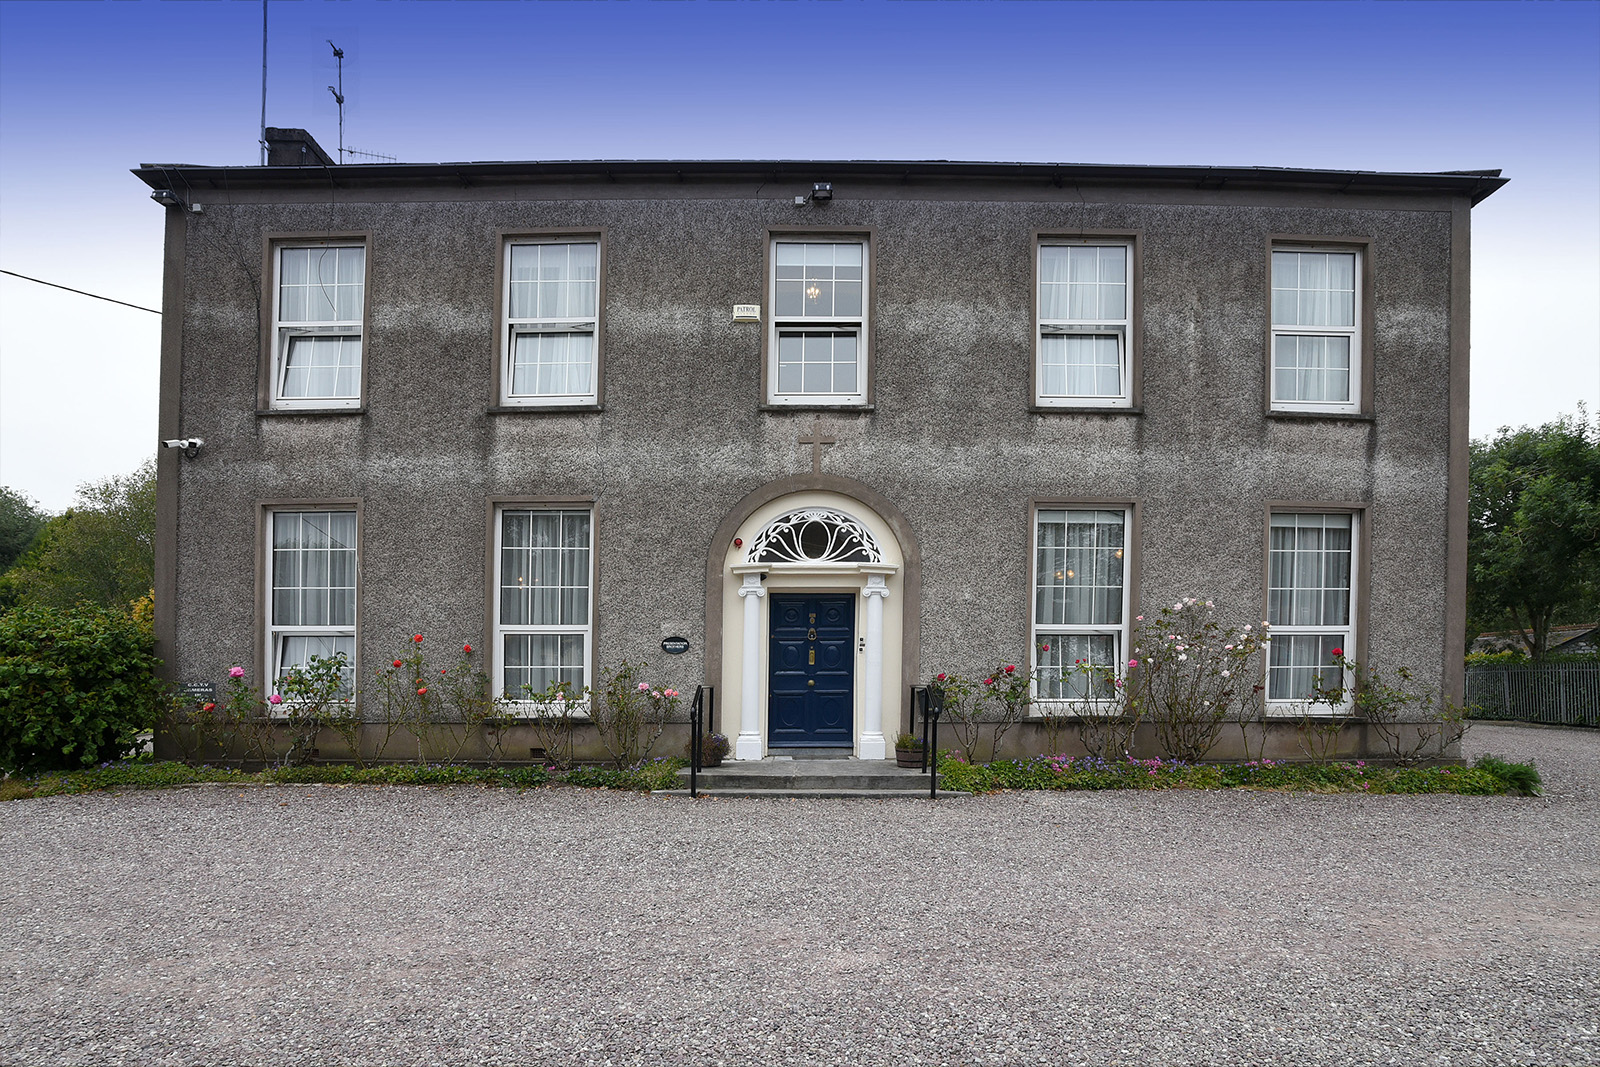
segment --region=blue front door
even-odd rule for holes
[[[854,596],[848,595],[792,594],[771,594],[769,741],[771,747],[850,747],[853,743]]]

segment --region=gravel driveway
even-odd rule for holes
[[[1600,733],[1479,725],[1467,748],[1537,761],[1549,786],[1545,799],[1202,793],[1008,794],[962,801],[698,801],[562,789],[518,793],[464,788],[219,787],[22,801],[0,805],[0,1064],[1238,1064],[1600,1064]]]

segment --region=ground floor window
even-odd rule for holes
[[[353,682],[355,661],[357,526],[355,511],[297,511],[270,512],[270,550],[267,555],[268,585],[271,591],[268,608],[269,690],[277,692],[282,678],[292,670],[306,665],[313,657],[328,659],[343,653],[347,688]]]
[[[1119,675],[1127,643],[1126,620],[1126,509],[1039,508],[1034,525],[1034,566],[1033,651],[1039,700],[1104,699],[1112,696],[1112,680]],[[1091,673],[1076,669],[1080,661],[1103,670]]]
[[[1356,517],[1350,514],[1279,514],[1270,517],[1268,621],[1271,625],[1268,664],[1267,695],[1269,702],[1291,703],[1307,701],[1316,685],[1332,689],[1345,683],[1334,657],[1342,652],[1352,657],[1354,637],[1351,604]]]
[[[588,510],[502,508],[497,516],[496,635],[498,693],[511,700],[532,700],[557,683],[567,683],[575,694],[589,683],[592,648],[592,516]]]

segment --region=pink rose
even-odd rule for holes
[[[1137,615],[1136,617],[1136,621],[1142,621],[1144,620],[1144,616],[1142,615]]]
[[[648,684],[640,682],[637,687],[640,692],[648,692],[650,688]]]
[[[240,678],[244,676],[245,672],[244,668],[237,666],[235,666],[230,669],[230,677],[236,678]]]
[[[1139,664],[1139,660],[1135,658],[1129,660],[1128,663],[1129,668],[1137,668]]]
[[[284,701],[280,694],[274,693],[268,698],[268,702],[273,705],[279,705]]]
[[[1050,646],[1047,642],[1041,646],[1041,650],[1045,652],[1050,651]]]

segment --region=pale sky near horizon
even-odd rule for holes
[[[1511,182],[1473,212],[1472,436],[1600,407],[1600,4],[1440,3],[998,3],[842,2],[533,3],[270,0],[268,125],[305,126],[331,151],[338,141],[329,37],[345,50],[346,145],[412,162],[502,159],[645,158],[848,158],[1243,165],[1410,171],[1502,168]],[[261,3],[215,0],[52,3],[0,2],[0,268],[154,308],[160,307],[162,210],[127,170],[143,162],[254,164],[260,111]],[[155,450],[159,317],[0,275],[0,480],[55,511],[70,505],[76,484],[127,472]]]

